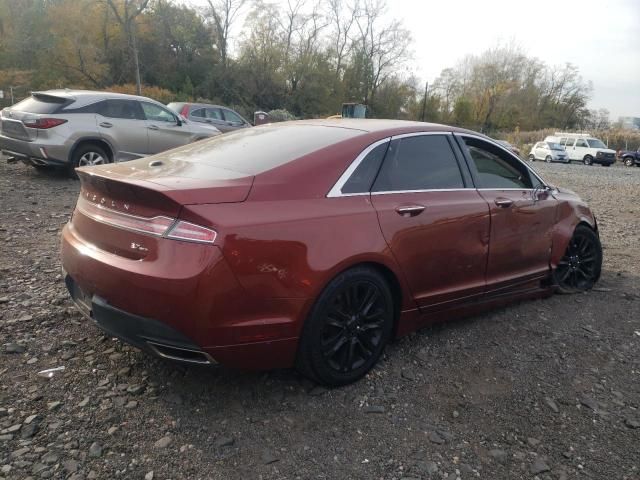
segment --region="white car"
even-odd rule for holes
[[[570,163],[570,158],[564,147],[558,143],[544,141],[540,142],[537,142],[532,148],[528,157],[530,161],[543,160],[549,163],[552,162],[557,162]]]
[[[568,154],[571,161],[579,161],[587,165],[598,163],[604,166],[609,166],[616,162],[616,152],[605,145],[602,141],[587,134],[579,134],[556,132],[556,135],[545,137],[545,142],[558,143],[563,146]]]

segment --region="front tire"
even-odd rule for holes
[[[593,157],[592,157],[589,155],[588,155],[584,157],[583,162],[585,165],[590,166],[592,165],[593,161]]]
[[[553,280],[561,293],[571,293],[582,292],[591,289],[600,277],[602,262],[602,248],[598,235],[590,228],[584,225],[579,225],[575,230],[564,255],[553,273]]]
[[[630,167],[631,167],[634,165],[634,161],[633,158],[629,157],[625,157],[623,161],[625,166]]]
[[[547,155],[545,159],[545,162],[550,163],[552,162],[552,157],[549,155]]]
[[[296,362],[298,370],[304,375],[319,383],[329,386],[340,386],[354,382],[366,374],[377,362],[391,337],[394,318],[394,307],[392,294],[384,277],[374,269],[367,267],[357,267],[342,273],[332,280],[319,297],[311,311],[303,329]]]

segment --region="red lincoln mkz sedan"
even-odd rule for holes
[[[589,290],[600,276],[602,253],[595,217],[575,193],[546,184],[536,172],[499,144],[478,133],[441,125],[383,120],[329,120],[284,123],[243,130],[135,161],[78,169],[82,190],[72,218],[62,232],[62,257],[66,284],[77,306],[107,332],[160,357],[188,362],[263,369],[295,366],[315,381],[338,386],[358,379],[376,363],[388,341],[429,323],[473,313],[510,301],[547,295],[555,291]]]

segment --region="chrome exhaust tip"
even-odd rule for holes
[[[214,365],[218,363],[208,354],[200,350],[178,347],[173,345],[164,344],[148,340],[146,342],[153,352],[160,357],[175,361],[204,365]]]

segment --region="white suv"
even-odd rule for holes
[[[615,162],[616,158],[616,152],[605,145],[602,141],[587,134],[576,134],[557,132],[555,135],[546,137],[544,141],[547,142],[558,143],[563,146],[568,154],[571,161],[580,161],[587,165],[591,165],[594,163],[598,163],[604,166],[609,166]]]

